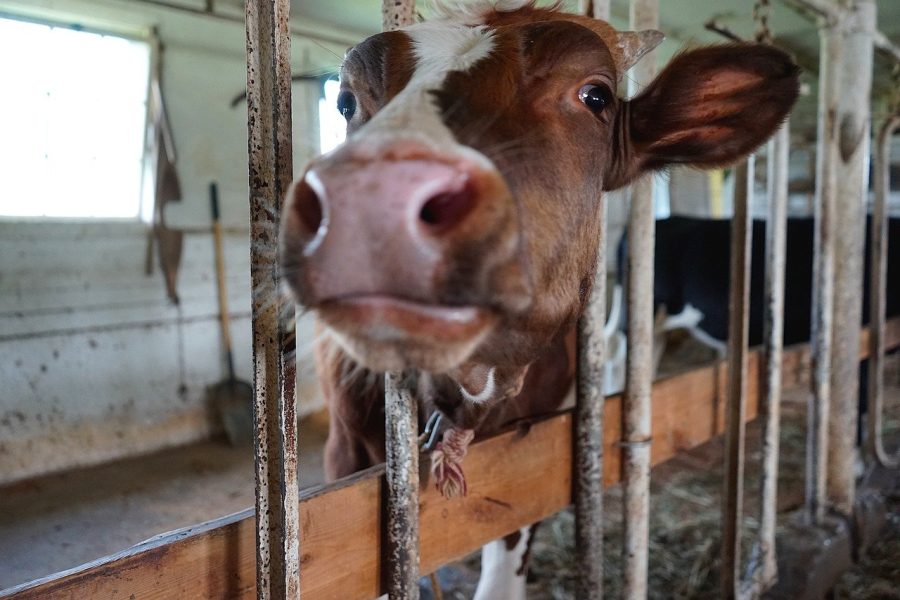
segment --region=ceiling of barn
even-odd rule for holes
[[[752,18],[753,1],[749,0],[661,0],[660,5],[660,28],[668,37],[661,50],[663,61],[686,45],[706,44],[722,41],[722,37],[705,29],[704,24],[712,19],[742,37],[751,38],[755,28]],[[804,71],[804,82],[808,84],[809,95],[802,98],[794,114],[793,129],[808,139],[813,139],[816,121],[815,94],[817,85],[816,74],[818,67],[818,36],[814,21],[789,8],[781,0],[772,0],[771,28],[779,45],[793,52]],[[292,0],[292,16],[299,25],[305,20],[332,25],[362,36],[378,31],[380,27],[380,0]],[[900,44],[900,0],[878,0],[878,28],[896,44]],[[890,84],[890,63],[876,53],[874,82],[876,97],[886,94]],[[629,0],[612,0],[612,23],[619,28],[627,27]],[[423,14],[428,15],[429,0],[419,0]],[[564,5],[574,9],[576,0],[565,0]],[[240,3],[242,0],[217,0],[222,3]]]

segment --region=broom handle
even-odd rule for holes
[[[233,382],[235,378],[235,373],[232,352],[232,342],[230,332],[229,314],[225,280],[225,272],[224,257],[218,198],[218,188],[216,182],[210,182],[209,189],[211,206],[217,288],[220,314],[220,321],[222,337],[225,349],[229,380]]]

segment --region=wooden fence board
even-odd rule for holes
[[[485,543],[560,511],[571,502],[572,413],[564,412],[473,444],[464,464],[469,483],[469,496],[446,501],[430,486],[423,490],[420,503],[422,574],[473,551]],[[81,599],[255,598],[255,547],[252,509],[209,523],[160,536],[125,551],[72,570],[1,592],[0,597],[19,600]],[[301,500],[301,583],[305,598],[350,600],[377,597],[381,592],[381,508],[385,493],[382,467],[375,467],[331,485],[304,491]],[[724,431],[724,365],[720,363],[692,370],[657,382],[653,390],[653,435],[652,460],[655,465]],[[612,486],[620,480],[621,396],[610,396],[605,403],[604,457],[605,483]],[[757,416],[759,353],[751,354],[747,420]],[[809,352],[805,345],[785,350],[785,379],[794,380]],[[893,319],[887,329],[888,348],[900,345],[900,319]],[[866,335],[863,331],[861,356],[865,356]]]

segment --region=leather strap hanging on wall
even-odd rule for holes
[[[163,48],[154,31],[155,53],[151,77],[148,111],[148,130],[146,139],[148,144],[148,164],[153,170],[154,181],[153,220],[148,235],[148,239],[145,269],[147,276],[152,275],[154,262],[153,251],[155,244],[159,263],[163,274],[167,295],[172,303],[179,304],[179,297],[177,291],[177,276],[180,265],[183,247],[183,231],[169,228],[165,222],[165,209],[167,202],[182,200],[182,194],[180,182],[175,164],[176,156],[174,142],[162,92],[162,68]]]

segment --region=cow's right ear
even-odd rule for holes
[[[755,44],[730,44],[703,48],[679,54],[641,94],[626,103],[618,115],[612,161],[603,186],[608,190],[624,186],[642,173],[672,164],[685,164],[703,168],[724,166],[735,162],[751,152],[774,133],[786,117],[797,98],[799,87],[799,69],[787,54],[770,46]]]

